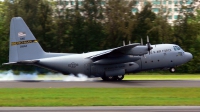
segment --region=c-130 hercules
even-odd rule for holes
[[[190,61],[193,57],[191,53],[183,51],[178,45],[172,44],[164,44],[150,45],[148,37],[147,38],[147,42],[146,46],[141,43],[135,43],[111,49],[91,52],[79,54],[67,53],[47,53],[43,51],[43,50],[24,21],[21,17],[15,17],[11,19],[10,31],[9,54],[9,62],[2,65],[14,64],[18,64],[33,65],[48,69],[65,74],[75,74],[81,73],[86,75],[90,77],[100,77],[104,80],[122,80],[125,74],[155,69],[159,69],[168,68],[171,72],[175,72],[175,67]]]

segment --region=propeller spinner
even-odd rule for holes
[[[149,52],[150,55],[150,50],[154,48],[152,47],[151,46],[151,45],[149,41],[149,37],[147,35],[147,42],[146,46],[147,44],[147,48]],[[141,45],[143,45],[143,39],[141,37]]]
[[[141,45],[143,45],[143,39],[141,37]]]

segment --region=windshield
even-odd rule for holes
[[[175,51],[181,50],[182,49],[178,46],[173,46]]]

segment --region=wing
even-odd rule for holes
[[[132,49],[141,44],[137,43],[133,43],[135,44],[130,44],[128,45],[115,48],[107,50],[95,52],[94,51],[93,55],[91,55],[85,58],[88,58],[92,60],[94,64],[115,64],[120,63],[133,62],[138,60],[139,58],[140,60],[140,56],[136,55],[132,55],[134,51],[132,51],[134,50]]]
[[[110,54],[121,55],[125,54],[130,52],[131,49],[141,44],[137,43],[133,43],[135,44],[131,44],[119,47],[107,50],[97,52],[96,51],[94,55],[88,57],[86,58],[94,59],[92,58],[97,58],[97,57]]]

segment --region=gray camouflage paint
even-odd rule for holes
[[[75,74],[82,73],[91,76],[100,77],[104,75],[108,76],[123,75],[127,73],[131,73],[154,69],[170,68],[178,66],[190,61],[193,57],[191,53],[183,51],[178,45],[172,44],[165,44],[151,45],[153,48],[149,54],[147,45],[141,45],[138,43],[131,44],[111,49],[91,52],[79,54],[65,53],[46,53],[39,44],[24,21],[21,17],[14,17],[11,21],[10,30],[10,34],[9,57],[9,63],[4,63],[4,65],[9,64],[22,64],[33,65],[41,67],[66,74],[70,74],[71,73]]]

